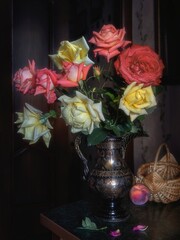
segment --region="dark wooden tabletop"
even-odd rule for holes
[[[100,219],[92,214],[91,204],[87,201],[81,201],[74,202],[54,209],[50,211],[41,214],[40,218],[42,225],[50,230],[57,238],[55,237],[52,239],[75,240],[113,240],[111,239],[119,240],[165,240],[180,240],[180,201],[175,202],[167,204],[151,202],[149,202],[142,206],[137,206],[133,204],[129,204],[130,215],[128,219],[124,221],[117,223],[111,223],[105,222]],[[102,227],[107,226],[105,230],[98,231],[86,230],[81,230],[77,228],[82,225],[82,221],[85,217],[89,217],[92,221],[96,223],[98,227]],[[133,231],[133,227],[139,224],[149,226],[146,230],[142,232],[138,231]],[[109,234],[111,230],[116,230],[120,228],[121,236],[114,238]]]

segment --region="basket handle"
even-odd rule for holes
[[[166,155],[166,159],[167,163],[170,157],[170,154],[169,149],[166,143],[162,143],[159,147],[156,154],[155,159],[155,163],[153,169],[155,171],[157,163],[159,159],[159,155],[162,149],[162,147],[165,147],[166,149],[167,154]]]

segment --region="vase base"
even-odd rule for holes
[[[130,214],[128,210],[127,209],[129,208],[125,208],[125,205],[124,208],[121,206],[120,202],[114,201],[110,200],[112,201],[106,201],[99,205],[98,209],[96,209],[95,215],[102,220],[106,222],[112,222],[112,223],[125,221],[129,218]]]
[[[121,214],[118,216],[119,215],[113,216],[115,217],[104,215],[106,216],[100,215],[97,214],[96,216],[100,219],[105,222],[114,223],[122,222],[127,220],[129,218],[130,214]]]

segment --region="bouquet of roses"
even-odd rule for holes
[[[13,81],[17,90],[22,93],[34,95],[43,94],[48,104],[52,104],[56,101],[60,101],[61,105],[61,117],[70,128],[72,133],[81,133],[87,136],[88,145],[94,145],[100,143],[108,136],[113,136],[122,137],[128,134],[137,134],[143,132],[141,121],[151,112],[157,104],[156,99],[157,89],[161,82],[164,65],[158,54],[152,50],[149,46],[136,45],[129,41],[125,40],[126,28],[117,29],[111,24],[107,24],[102,27],[99,32],[93,31],[92,36],[88,41],[93,47],[94,58],[92,61],[88,56],[90,48],[84,36],[75,41],[62,41],[56,54],[49,55],[55,65],[56,70],[52,70],[47,68],[39,69],[37,68],[34,60],[30,61],[28,66],[19,69],[13,77]],[[28,140],[30,144],[34,144],[42,137],[47,147],[49,147],[51,136],[52,127],[51,118],[58,117],[54,109],[47,113],[43,113],[26,102],[23,112],[17,112],[18,118],[15,123],[18,124],[18,133],[23,134],[23,139]],[[94,60],[97,60],[96,64]]]

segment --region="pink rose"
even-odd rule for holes
[[[46,98],[48,103],[54,103],[54,102],[57,98],[55,92],[55,87],[58,85],[57,80],[58,76],[55,72],[55,71],[50,70],[46,68],[38,70],[37,71],[36,88],[36,90],[34,95],[43,94],[44,94]]]
[[[77,87],[80,80],[86,80],[87,75],[89,70],[92,65],[92,64],[87,65],[89,66],[84,65],[84,63],[79,64],[66,62],[63,62],[63,65],[64,73],[59,75],[58,84],[62,87]]]
[[[30,65],[18,70],[15,74],[13,80],[15,83],[15,85],[16,89],[24,94],[34,94],[35,90],[35,81],[36,77],[35,62],[36,61],[32,60],[32,64],[29,60],[28,62],[29,64]]]
[[[128,84],[132,83],[133,82],[137,82],[138,84],[143,83],[145,87],[146,86],[155,85],[159,85],[161,81],[162,74],[164,67],[164,65],[158,54],[157,54],[148,46],[132,45],[132,46],[124,50],[118,57],[114,64],[117,74],[120,74],[125,80]]]
[[[107,60],[108,63],[109,61],[109,60],[120,53],[121,52],[117,49],[119,48],[123,48],[128,44],[132,42],[128,41],[125,41],[124,38],[126,31],[125,33],[125,28],[120,29],[116,29],[113,25],[109,24],[107,25],[103,25],[103,26],[99,32],[92,31],[94,36],[89,40],[89,42],[94,44],[98,47],[93,51],[95,55],[95,58],[97,54],[104,56]]]

